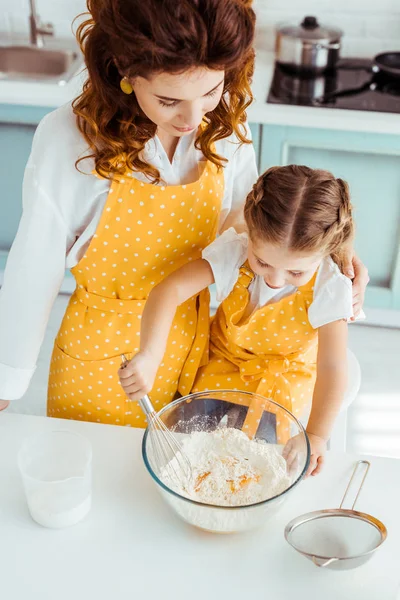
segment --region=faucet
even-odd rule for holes
[[[42,48],[44,45],[44,36],[50,36],[54,35],[54,29],[52,23],[42,23],[36,9],[36,4],[35,0],[30,0],[30,14],[29,18],[30,30],[30,43],[38,48]]]

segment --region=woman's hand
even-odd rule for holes
[[[310,463],[305,476],[306,478],[311,475],[316,476],[321,470],[324,463],[324,457],[326,450],[326,441],[322,438],[307,432],[311,448],[311,454]],[[298,465],[299,455],[300,452],[304,453],[304,436],[300,434],[290,439],[286,444],[283,450],[282,454],[287,463],[287,468],[289,473],[293,473],[296,469]]]
[[[121,384],[127,396],[132,400],[139,400],[144,396],[150,392],[153,386],[159,364],[152,355],[140,351],[131,361],[122,365],[118,372]]]
[[[343,273],[353,281],[353,316],[351,320],[354,321],[362,309],[366,288],[370,279],[368,274],[368,270],[359,258],[351,251],[346,258],[346,262],[343,268]]]
[[[5,409],[9,406],[10,402],[8,401],[0,400],[0,411],[4,410]]]

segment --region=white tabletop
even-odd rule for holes
[[[142,430],[2,413],[0,417],[0,597],[5,600],[117,600],[145,596],[150,599],[163,598],[178,600],[237,600],[245,598],[280,600],[320,598],[326,600],[395,600],[400,578],[399,544],[400,524],[398,513],[400,493],[400,460],[370,457],[371,468],[358,504],[360,510],[368,512],[384,522],[388,529],[388,539],[368,564],[353,571],[337,572],[319,569],[289,547],[283,537],[284,526],[291,518],[314,509],[336,507],[339,503],[357,456],[329,453],[323,474],[302,483],[274,520],[262,530],[248,534],[228,535],[206,534],[180,522],[164,503],[142,462],[141,453]],[[52,530],[40,527],[31,520],[25,502],[16,462],[17,452],[26,437],[41,430],[68,429],[85,435],[93,444],[93,508],[86,520],[70,529]]]

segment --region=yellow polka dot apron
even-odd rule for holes
[[[137,402],[129,402],[120,385],[118,374],[122,353],[129,359],[139,350],[140,320],[146,300],[152,288],[168,275],[188,262],[200,258],[203,248],[215,239],[221,207],[224,185],[223,173],[212,163],[207,162],[199,180],[191,184],[176,186],[159,186],[141,182],[131,176],[113,182],[96,232],[84,256],[71,271],[76,279],[76,289],[70,300],[55,343],[50,369],[47,412],[49,416],[114,424],[144,427],[146,422]],[[164,359],[158,371],[153,389],[150,395],[156,409],[160,409],[174,398],[177,391],[184,395],[190,391],[196,372],[208,350],[209,318],[209,295],[207,290],[178,307],[171,330]]]
[[[308,308],[312,301],[315,276],[306,285],[301,287],[293,294],[256,310],[248,317],[244,318],[250,298],[249,287],[255,276],[247,263],[240,270],[238,281],[229,296],[221,303],[212,322],[210,336],[210,356],[208,364],[200,368],[195,380],[193,391],[224,389],[233,389],[255,392],[280,404],[299,417],[311,401],[316,373],[317,330],[312,329],[307,317]],[[247,412],[247,416],[242,429],[252,438],[256,433],[264,411],[264,404],[256,399]],[[283,443],[288,437],[288,419],[282,418],[276,421],[276,431],[278,440]],[[234,401],[248,406],[248,401],[245,396]]]

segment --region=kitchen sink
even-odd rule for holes
[[[18,46],[0,46],[0,80],[31,80],[47,82],[48,83],[53,82],[63,86],[79,69],[83,63],[82,56],[78,50],[51,48],[47,47],[43,48],[39,48],[34,46]]]

